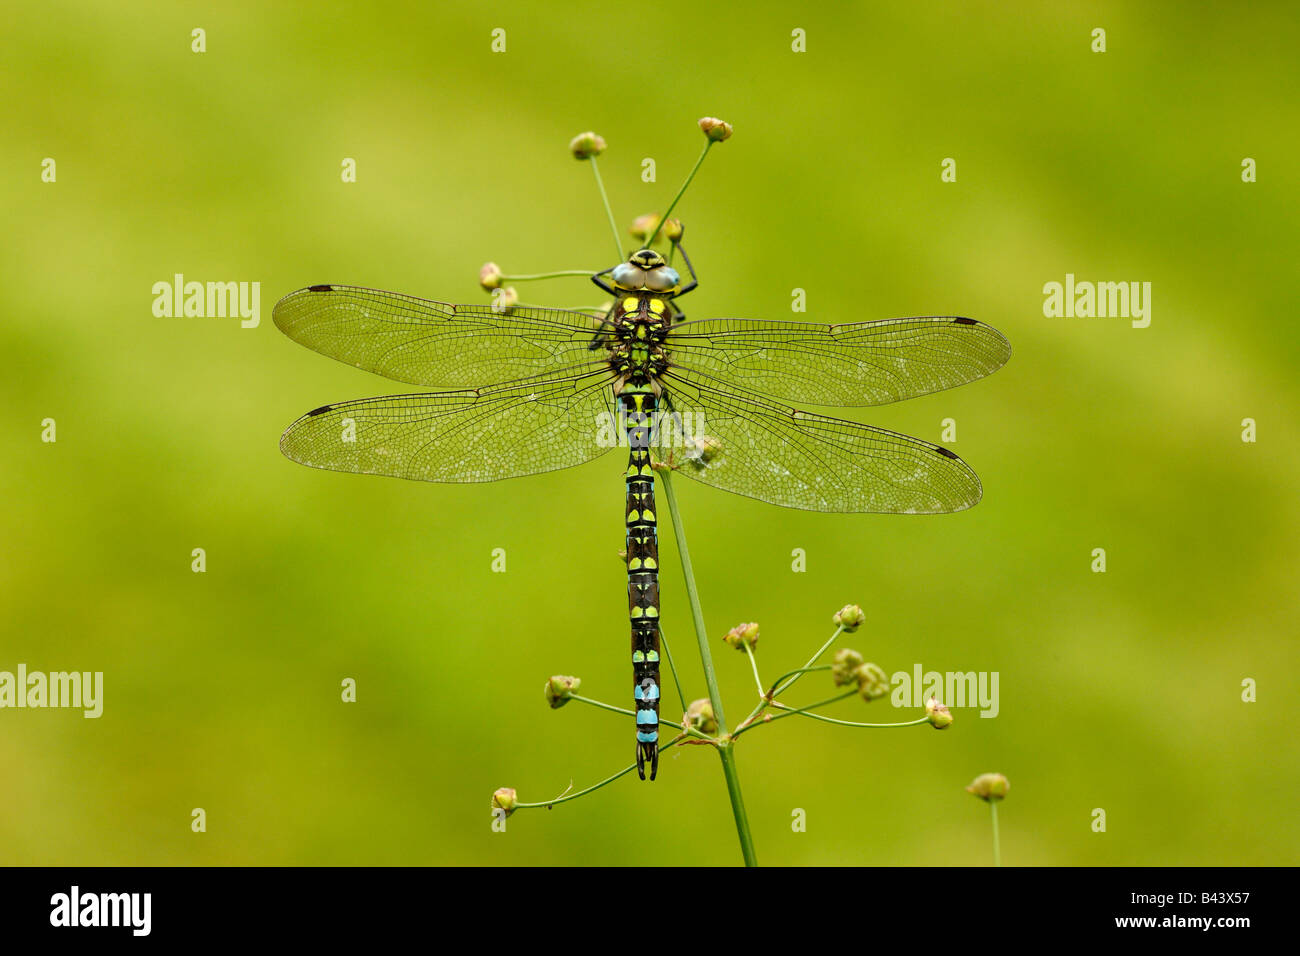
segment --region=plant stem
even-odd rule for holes
[[[660,219],[658,226],[643,247],[650,248],[670,216],[678,202],[692,181],[702,164],[710,149],[716,141],[709,139],[695,164],[665,213]]]
[[[753,674],[760,697],[764,694],[764,687],[758,671],[757,661],[752,649],[747,642],[742,645],[751,665]]]
[[[548,273],[508,275],[503,274],[499,277],[504,281],[523,281],[542,280],[561,277],[578,276],[590,277],[596,270],[560,270]]]
[[[570,793],[564,793],[552,800],[539,802],[522,802],[516,804],[516,809],[531,809],[544,808],[549,809],[555,805],[577,799],[604,787],[636,769],[636,764],[634,763],[599,782],[578,792]],[[660,751],[666,750],[680,742],[681,735],[666,744]]]
[[[726,781],[744,861],[746,867],[757,867],[758,864],[740,787],[740,782],[735,760],[735,741],[725,741],[718,748]]]
[[[788,682],[774,689],[771,696],[774,697],[789,689],[804,673],[813,668],[814,664],[838,637],[843,632],[843,628],[837,626],[836,630],[827,641],[809,660],[802,669],[794,674]]]
[[[671,517],[696,633],[710,701],[718,727],[719,751],[745,866],[757,866],[756,854],[743,800],[734,752],[734,742],[728,738],[728,732],[720,694],[710,652],[708,639],[685,534],[669,470],[663,469],[660,474]]]
[[[786,711],[773,717],[769,721],[758,722],[743,729],[746,730],[769,723],[787,716],[798,715],[847,727],[874,729],[886,729],[918,726],[929,723],[929,717],[922,717],[912,721],[893,723],[874,723],[847,721],[833,718],[804,709]],[[740,731],[734,736],[738,736],[744,731]]]
[[[599,170],[596,159],[593,155],[589,160],[607,216],[616,245],[617,261],[621,262],[624,256],[619,233]]]
[[[663,632],[661,627],[659,633],[666,660],[674,680],[681,704],[683,712],[687,710],[688,706],[677,670],[674,663],[669,644],[666,637]]]
[[[670,512],[695,629],[709,697],[719,729],[719,736],[727,735],[727,726],[708,641],[707,633],[693,572],[693,568],[669,471],[665,470],[660,473]]]
[[[989,804],[991,808],[992,818],[993,845],[994,867],[1000,867],[1000,845],[998,825],[997,804],[997,800],[990,800]]]
[[[516,809],[550,808],[555,805],[579,798],[606,786],[630,772],[636,769],[636,764],[631,765],[590,787],[574,793],[566,794],[549,801],[530,803],[516,803]]]

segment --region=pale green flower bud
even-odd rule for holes
[[[1009,791],[1009,782],[1004,775],[997,773],[987,773],[979,775],[965,790],[986,801],[999,800],[1003,799]]]
[[[859,682],[857,672],[866,660],[858,651],[848,648],[844,648],[837,652],[833,660],[832,669],[832,676],[836,686],[844,686]]]
[[[576,159],[581,160],[586,160],[599,155],[606,149],[606,142],[597,134],[589,131],[580,134],[573,138],[568,146]]]
[[[932,726],[938,730],[943,730],[950,726],[954,720],[948,707],[939,702],[932,696],[925,705],[926,714]]]
[[[693,701],[688,707],[683,724],[684,728],[691,728],[706,734],[716,733],[718,726],[711,702],[706,698]]]
[[[661,216],[656,213],[649,213],[637,217],[629,228],[630,234],[640,242],[644,243],[653,235],[658,228]]]
[[[517,804],[517,794],[514,788],[500,788],[494,792],[492,799],[492,808],[505,810],[506,817],[513,813]]]
[[[756,646],[759,635],[759,625],[755,623],[744,623],[732,628],[723,639],[728,645],[738,650],[743,650],[747,645],[751,650]]]
[[[732,136],[733,129],[731,124],[714,117],[703,117],[697,122],[700,128],[709,140],[716,142],[724,141]]]
[[[847,605],[833,615],[833,623],[848,633],[855,632],[865,620],[865,614],[859,605]]]
[[[856,670],[855,675],[859,685],[859,693],[867,702],[886,696],[890,690],[888,678],[883,669],[874,663],[864,663]]]
[[[550,678],[545,686],[545,697],[551,709],[557,709],[565,705],[569,700],[572,694],[577,691],[581,684],[581,679],[573,676],[554,675]]]

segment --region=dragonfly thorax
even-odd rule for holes
[[[666,301],[666,297],[643,291],[637,295],[625,296],[616,303],[610,317],[611,329],[605,344],[609,351],[609,364],[622,381],[651,382],[667,368],[668,364],[663,344],[669,331],[671,308]]]

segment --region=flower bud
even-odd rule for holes
[[[833,615],[833,623],[848,633],[855,632],[865,620],[865,614],[859,605],[847,605]]]
[[[501,270],[497,264],[493,262],[487,262],[481,268],[479,274],[479,280],[481,287],[485,290],[490,291],[500,287],[503,280],[503,275]]]
[[[710,141],[721,142],[729,138],[733,131],[731,124],[714,117],[703,117],[698,122],[699,127]]]
[[[545,686],[545,697],[551,709],[557,709],[565,705],[576,690],[580,687],[581,679],[576,677],[570,676],[555,675],[550,678]]]
[[[932,726],[939,731],[945,729],[953,723],[953,718],[948,707],[939,702],[933,695],[925,704],[926,714]]]
[[[857,670],[864,664],[864,657],[854,649],[844,648],[837,652],[833,660],[832,669],[832,676],[836,686],[844,686],[858,682]]]
[[[687,709],[683,723],[683,727],[687,729],[694,729],[702,733],[709,734],[716,733],[718,727],[712,704],[708,698],[694,700]]]
[[[494,792],[492,799],[492,806],[493,810],[500,809],[504,810],[506,817],[513,813],[517,804],[517,794],[514,788],[500,788]]]
[[[854,672],[859,685],[859,693],[867,702],[886,696],[890,690],[890,686],[887,676],[882,668],[873,663],[864,663]]]
[[[606,142],[599,135],[589,131],[576,136],[571,140],[569,147],[575,158],[579,160],[586,160],[599,155],[606,149]]]
[[[979,775],[965,790],[986,801],[999,800],[1003,799],[1009,791],[1009,782],[1004,775],[997,773],[987,773]]]
[[[755,623],[743,623],[732,628],[723,639],[728,645],[738,650],[743,650],[747,645],[751,650],[756,646],[759,635],[759,625]]]
[[[513,287],[506,287],[493,290],[491,307],[494,312],[499,313],[509,312],[519,301],[517,290]]]
[[[685,457],[698,467],[703,468],[720,456],[723,449],[722,443],[715,437],[705,435],[694,438],[690,441],[685,452]]]
[[[684,227],[680,219],[674,218],[670,218],[665,222],[663,230],[663,235],[672,242],[679,242],[684,234]]]
[[[661,217],[656,213],[649,213],[637,217],[629,228],[630,234],[639,241],[643,243],[653,235],[658,228]]]

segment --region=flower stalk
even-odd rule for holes
[[[669,470],[665,468],[659,471],[672,522],[693,619],[710,702],[718,729],[718,748],[743,857],[746,867],[757,866],[757,858],[744,804],[734,750],[734,741],[728,733],[721,697],[714,668],[685,533]]]

